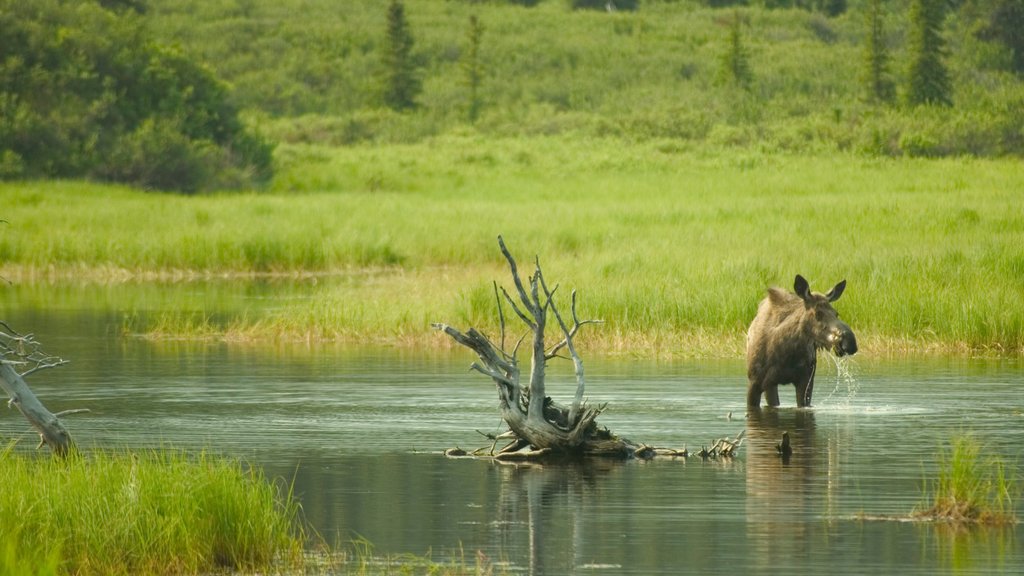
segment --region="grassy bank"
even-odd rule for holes
[[[1017,354],[1024,348],[1024,216],[1018,206],[1024,179],[1016,160],[875,160],[839,155],[800,157],[750,152],[723,154],[681,149],[673,142],[630,144],[617,139],[583,140],[548,138],[492,140],[450,136],[421,145],[341,148],[294,146],[279,151],[285,165],[269,194],[173,197],[74,182],[1,184],[6,224],[0,232],[1,275],[17,284],[44,281],[70,284],[284,276],[309,282],[308,298],[275,302],[271,311],[240,303],[234,308],[176,310],[174,302],[164,304],[161,314],[129,321],[128,330],[168,336],[441,343],[428,327],[432,320],[494,328],[492,280],[509,281],[495,239],[501,233],[523,265],[539,254],[549,280],[580,291],[581,315],[605,319],[606,325],[586,331],[587,344],[605,349],[678,355],[732,355],[740,353],[744,331],[768,285],[790,286],[795,273],[804,274],[819,291],[846,277],[850,286],[836,306],[873,353],[931,350]]]
[[[0,457],[0,477],[5,488],[0,495],[0,520],[7,536],[0,557],[0,570],[5,574],[194,574],[228,570],[262,573],[302,565],[304,537],[297,520],[298,504],[259,474],[236,463],[201,454],[194,457],[172,451],[120,453],[94,452],[64,460],[20,454],[8,448]]]
[[[415,555],[381,555],[365,539],[326,548],[305,532],[295,499],[258,473],[236,462],[206,454],[190,455],[172,450],[131,452],[97,451],[77,455],[67,460],[17,452],[10,444],[0,452],[0,480],[6,488],[0,494],[0,518],[6,537],[0,548],[0,574],[7,576],[212,574],[425,574],[452,575],[496,573],[494,563],[482,553],[460,553],[444,560]]]

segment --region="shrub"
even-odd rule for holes
[[[192,191],[232,182],[242,186],[256,184],[270,176],[272,147],[244,128],[226,87],[209,70],[176,51],[150,41],[142,17],[133,9],[107,10],[98,2],[87,0],[40,0],[36,2],[0,0],[0,44],[6,50],[0,68],[0,177],[69,177],[98,176],[153,188]]]

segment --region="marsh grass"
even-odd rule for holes
[[[493,139],[451,136],[425,144],[336,148],[291,146],[297,157],[281,169],[272,194],[215,195],[183,198],[75,182],[0,184],[7,224],[0,231],[0,275],[16,283],[105,284],[272,282],[290,278],[309,286],[302,299],[246,301],[247,288],[223,291],[218,302],[164,300],[155,315],[131,312],[127,332],[159,336],[264,340],[405,342],[445,346],[428,328],[433,320],[496,330],[492,281],[509,282],[494,238],[501,233],[523,263],[538,255],[550,280],[580,292],[580,314],[606,323],[583,332],[580,343],[608,350],[698,357],[742,354],[744,333],[768,285],[791,287],[795,273],[804,274],[819,291],[846,277],[850,288],[836,307],[871,354],[927,353],[1020,354],[1024,345],[1024,219],[1018,205],[1024,178],[1015,160],[870,160],[842,155],[801,157],[747,152],[728,155],[681,152],[665,143],[628,143],[614,139],[529,138]]]
[[[6,574],[192,574],[224,571],[263,572],[301,566],[305,534],[298,520],[298,505],[289,492],[264,478],[261,473],[242,464],[203,453],[191,455],[168,449],[153,451],[96,451],[79,454],[65,460],[27,455],[8,447],[0,457],[0,478],[5,488],[0,494],[0,525],[4,526],[6,548],[0,551]]]
[[[982,446],[974,438],[965,435],[954,438],[948,451],[940,454],[938,475],[931,483],[927,502],[913,515],[918,518],[938,521],[959,525],[1008,525],[1017,523],[1013,499],[1020,493],[1012,472],[998,456],[983,457],[981,453]]]

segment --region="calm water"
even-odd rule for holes
[[[857,520],[857,514],[904,515],[921,502],[921,479],[934,473],[937,453],[954,434],[971,431],[989,451],[1012,461],[1018,474],[1024,461],[1024,391],[1020,361],[880,361],[859,357],[853,381],[838,378],[835,367],[820,366],[813,410],[793,410],[792,386],[781,391],[784,408],[757,419],[745,420],[742,361],[665,363],[587,358],[588,396],[610,406],[598,421],[623,436],[659,446],[696,448],[745,429],[748,439],[735,460],[597,461],[575,466],[514,466],[440,456],[445,447],[475,448],[488,442],[475,431],[495,431],[499,424],[496,396],[488,380],[466,370],[472,359],[468,350],[428,355],[399,350],[268,348],[147,342],[116,337],[119,315],[62,311],[0,310],[17,327],[34,332],[49,350],[72,361],[67,366],[33,375],[29,384],[52,411],[88,407],[92,413],[66,417],[66,425],[82,445],[208,447],[261,465],[269,476],[293,479],[309,521],[330,541],[365,537],[382,553],[428,553],[442,561],[464,548],[470,560],[478,549],[510,571],[537,574],[771,574],[793,572],[841,574],[1015,574],[1024,572],[1024,533],[1019,529],[954,532],[938,526]],[[19,413],[6,410],[0,418],[0,435],[35,441]],[[560,366],[549,389],[558,398],[572,394],[570,366]],[[773,450],[783,430],[790,432],[796,452],[784,463]]]

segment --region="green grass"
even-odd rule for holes
[[[524,268],[539,254],[548,280],[580,291],[580,313],[607,323],[584,330],[583,343],[607,349],[689,356],[742,354],[744,332],[767,285],[790,286],[800,272],[820,291],[845,278],[850,286],[836,307],[871,353],[941,352],[1020,354],[1024,342],[1024,214],[1018,208],[1024,177],[1016,160],[879,160],[846,155],[799,156],[745,152],[724,154],[682,149],[673,141],[639,144],[607,139],[445,137],[421,145],[336,147],[290,146],[281,151],[286,164],[270,193],[183,198],[75,182],[0,184],[5,224],[0,231],[0,274],[16,283],[53,282],[63,285],[202,281],[207,284],[256,277],[289,279],[304,286],[304,298],[272,300],[270,309],[244,301],[227,288],[215,304],[162,302],[157,315],[135,314],[131,301],[106,303],[125,312],[128,331],[167,336],[428,343],[445,341],[428,328],[431,321],[495,329],[492,282],[509,283],[495,239],[501,233]]]
[[[131,452],[98,451],[79,454],[66,460],[22,454],[8,447],[0,457],[0,480],[6,488],[0,494],[0,523],[5,527],[5,548],[0,551],[0,566],[5,574],[192,574],[218,571],[265,572],[301,566],[305,535],[298,522],[298,507],[293,497],[242,464],[204,454],[193,456],[171,450]]]
[[[837,19],[799,9],[767,10],[754,1],[749,7],[709,8],[697,0],[645,1],[637,12],[571,11],[567,0],[544,0],[531,9],[505,2],[426,0],[405,3],[415,59],[424,85],[417,110],[398,114],[382,107],[380,81],[387,4],[376,0],[351,0],[342,4],[325,0],[237,1],[152,0],[146,17],[155,35],[205,62],[235,88],[235,98],[273,140],[341,145],[363,142],[410,143],[469,130],[489,137],[567,135],[583,138],[613,136],[638,141],[666,138],[704,147],[734,146],[805,152],[844,150],[900,156],[1022,153],[1020,126],[1024,118],[1024,82],[1005,70],[1010,52],[972,37],[971,22],[952,11],[946,31],[954,106],[910,110],[864,103],[860,83],[865,20],[862,2],[849,2],[849,10]],[[754,80],[747,91],[719,81],[721,61],[728,48],[729,26],[734,13],[740,14]],[[471,126],[467,119],[468,93],[462,63],[470,14],[485,26],[480,48],[482,113]],[[902,87],[908,60],[905,43],[908,21],[906,3],[888,3],[884,24],[893,80]]]
[[[301,520],[299,506],[291,494],[242,463],[204,453],[190,454],[170,449],[143,451],[89,451],[64,459],[22,453],[10,444],[0,451],[0,523],[4,528],[5,542],[0,548],[0,574],[7,576],[111,575],[230,574],[329,574],[369,576],[394,574],[475,575],[496,573],[494,563],[479,551],[469,560],[461,549],[445,561],[412,554],[379,554],[365,538],[329,547],[307,533]]]
[[[938,475],[929,488],[929,501],[914,516],[921,518],[957,524],[1004,525],[1016,523],[1014,499],[1019,492],[1013,472],[998,456],[984,457],[979,442],[968,436],[959,436],[952,441],[949,451],[941,454]]]

